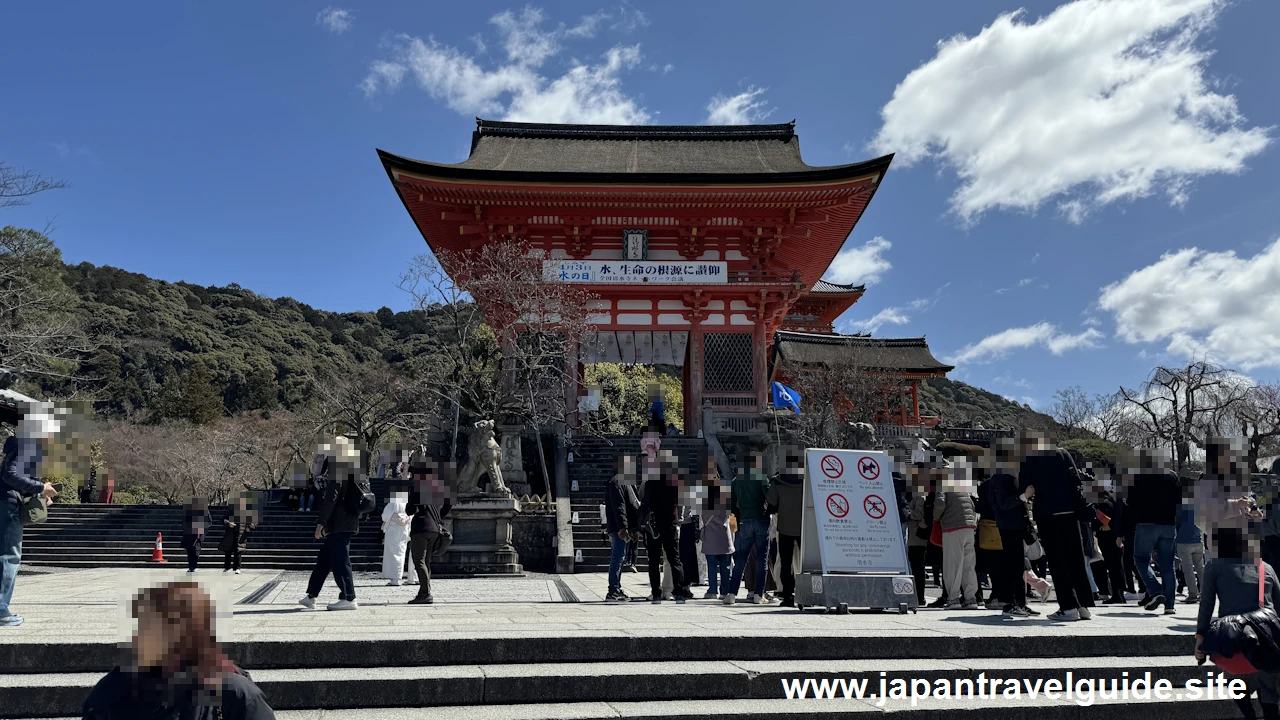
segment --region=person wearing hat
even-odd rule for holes
[[[26,496],[39,496],[46,506],[58,493],[52,484],[40,480],[42,451],[59,429],[59,424],[51,413],[37,412],[26,416],[20,421],[17,435],[7,438],[3,447],[3,460],[0,464],[0,490],[4,491],[0,499],[0,627],[15,627],[22,624],[24,618],[13,613],[10,608],[20,564],[23,529],[20,513]]]

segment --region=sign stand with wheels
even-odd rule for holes
[[[849,608],[895,609],[904,614],[917,609],[916,589],[910,571],[891,474],[892,460],[883,452],[831,449],[807,449],[801,549],[801,572],[796,576],[795,601],[797,608],[824,607],[830,612],[847,613]]]

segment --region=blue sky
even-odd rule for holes
[[[167,280],[243,287],[337,311],[408,308],[408,298],[395,287],[400,270],[424,245],[387,181],[373,149],[450,163],[465,157],[476,115],[523,120],[678,124],[796,120],[805,160],[814,165],[846,163],[896,151],[895,165],[828,278],[871,285],[838,327],[889,336],[927,335],[936,355],[960,366],[952,376],[1044,408],[1057,388],[1078,384],[1095,393],[1138,383],[1155,364],[1206,355],[1261,380],[1274,380],[1280,367],[1280,133],[1279,47],[1267,33],[1280,24],[1280,3],[1264,0],[1081,0],[1071,3],[970,0],[963,3],[761,3],[558,3],[546,6],[474,3],[22,3],[0,9],[4,33],[0,160],[72,183],[0,216],[0,223],[43,227],[52,219],[66,260],[116,266]]]

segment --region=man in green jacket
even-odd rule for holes
[[[735,537],[735,565],[729,588],[723,600],[724,604],[733,604],[745,570],[747,559],[753,547],[756,551],[755,589],[747,595],[747,603],[767,604],[764,594],[767,571],[768,541],[770,521],[766,508],[766,498],[769,488],[769,481],[763,470],[763,456],[754,451],[749,458],[749,467],[734,480],[731,487],[731,512],[737,517],[738,527]]]

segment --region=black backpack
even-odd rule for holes
[[[377,501],[367,477],[359,473],[350,473],[341,500],[343,508],[350,514],[361,518],[377,509]]]

